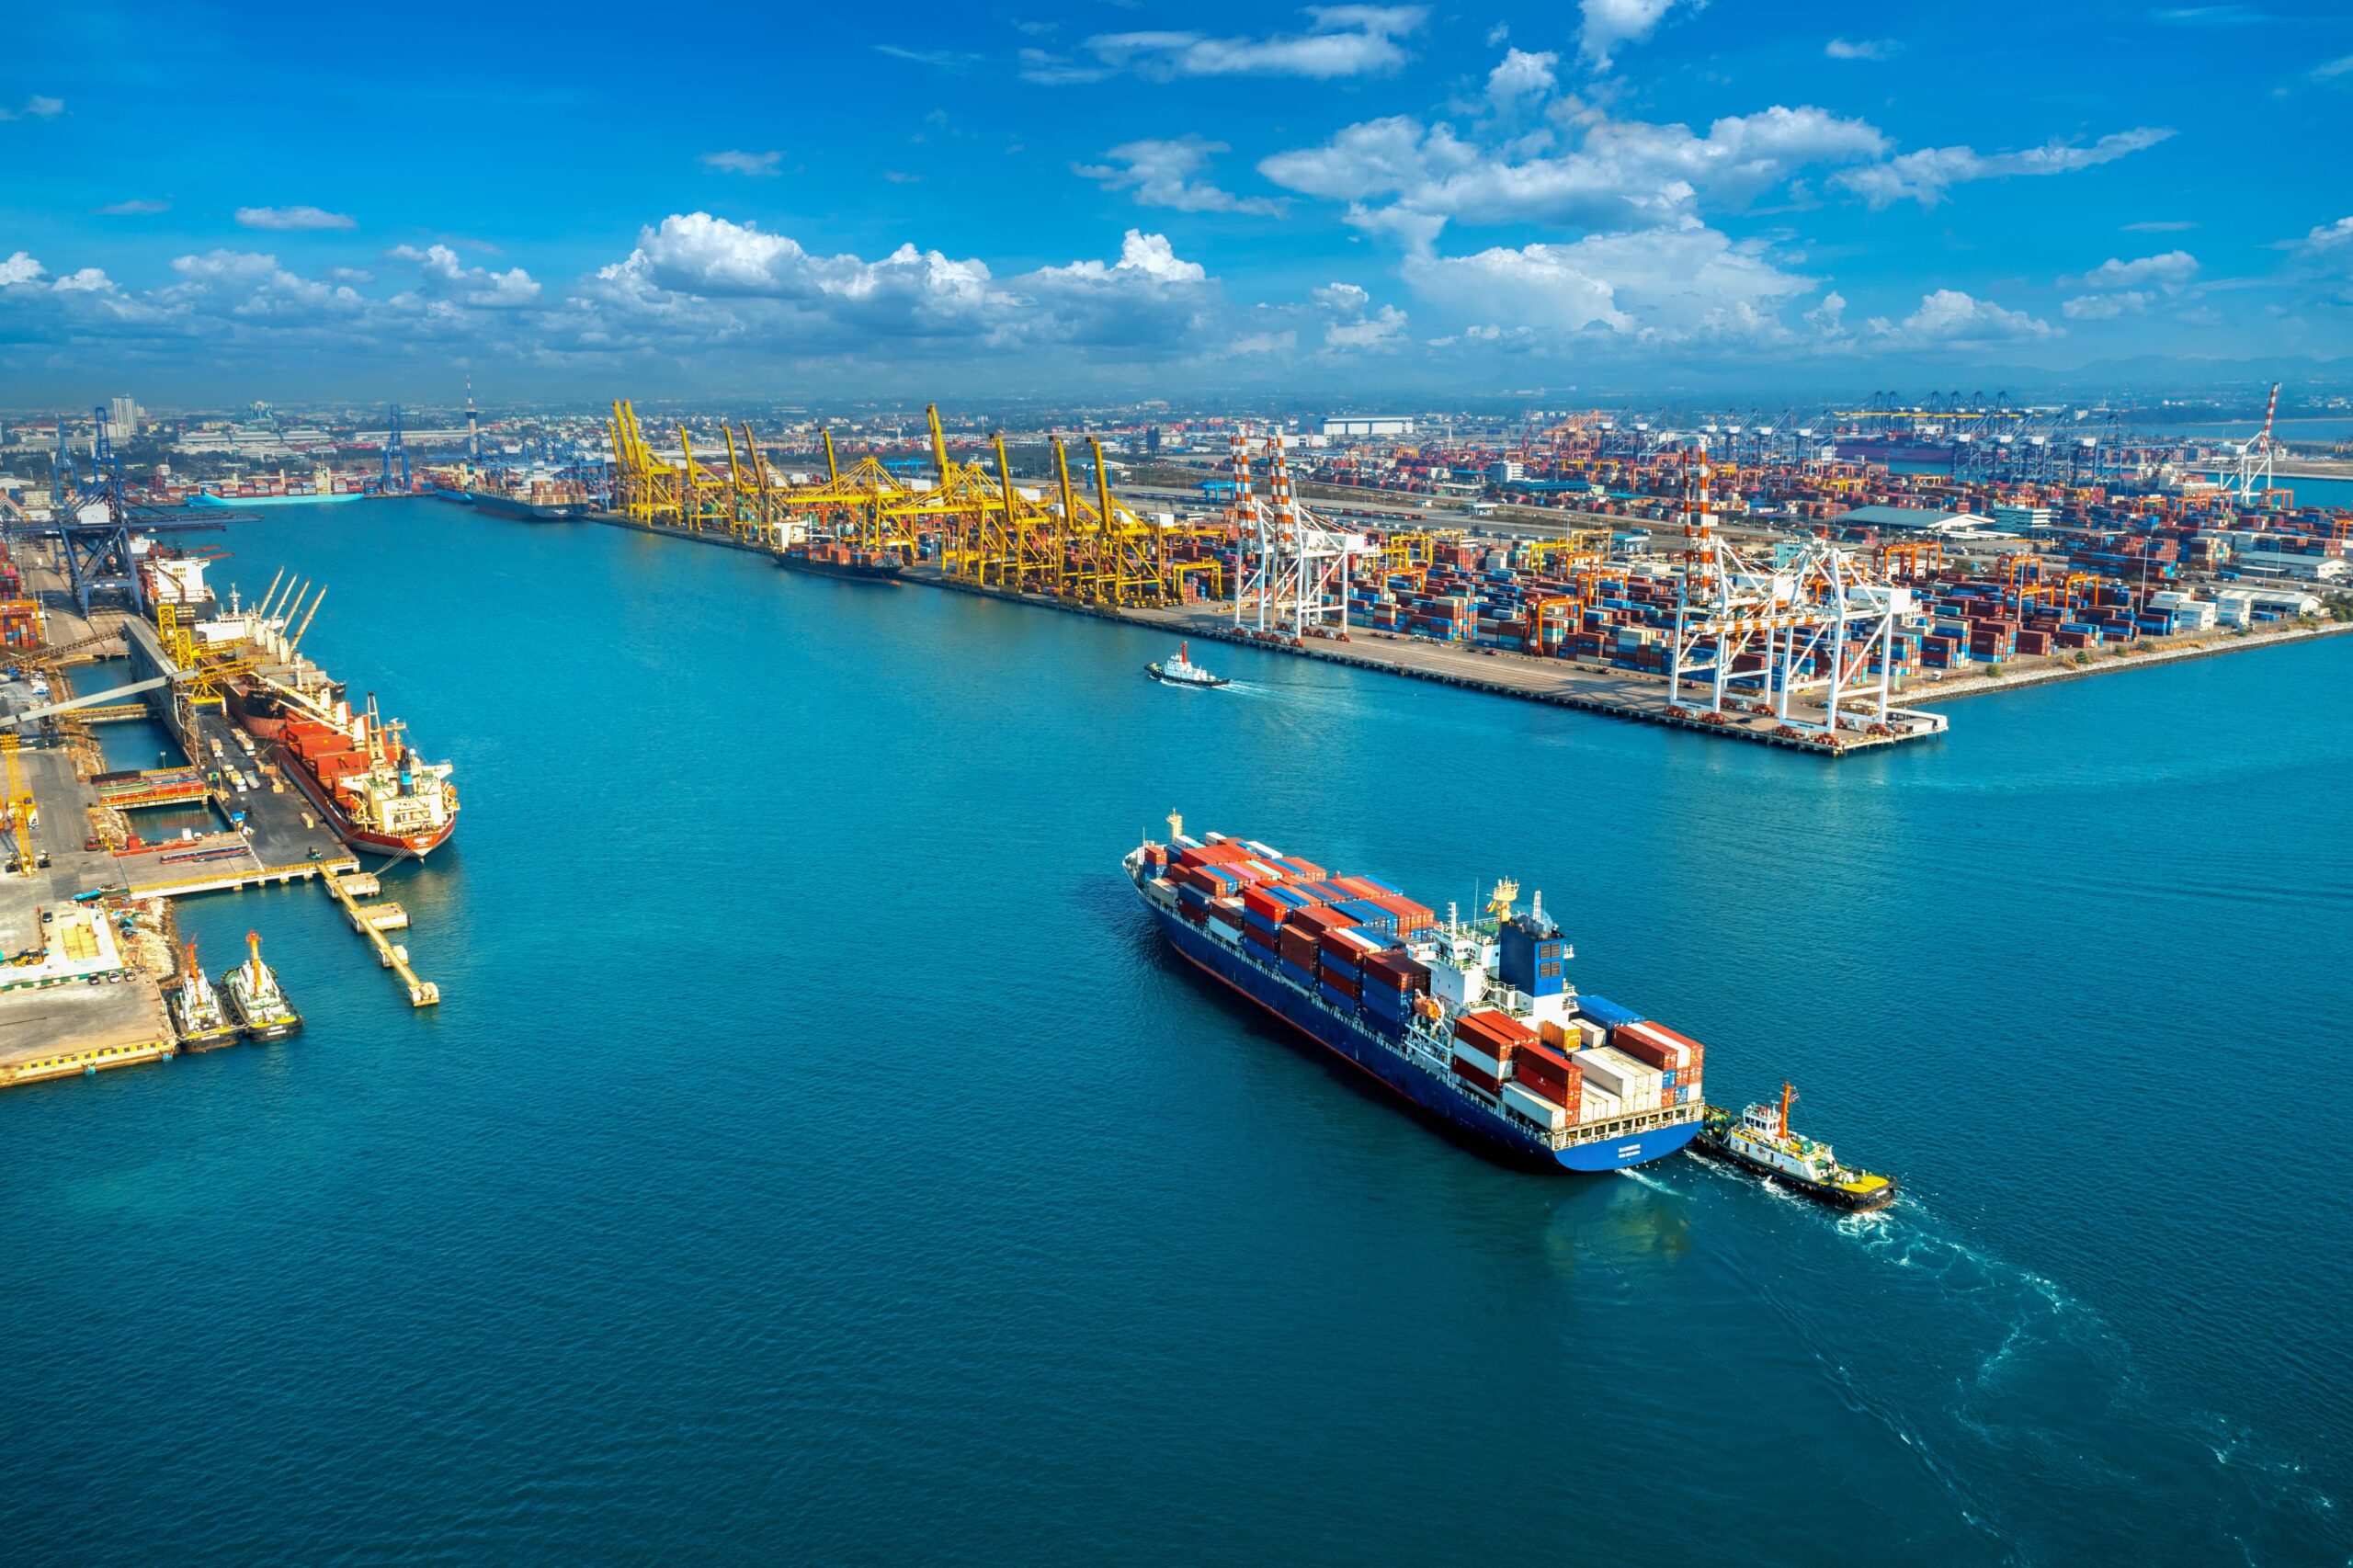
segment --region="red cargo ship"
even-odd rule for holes
[[[390,857],[421,858],[444,843],[453,829],[458,802],[449,763],[428,764],[405,742],[402,724],[380,721],[371,697],[363,714],[354,715],[339,701],[331,714],[322,716],[290,707],[278,738],[285,772],[343,840],[356,850]]]

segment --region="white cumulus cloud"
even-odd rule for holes
[[[1983,154],[1965,145],[1922,149],[1834,176],[1834,183],[1863,198],[1873,210],[1881,210],[1908,199],[1928,208],[1941,203],[1953,185],[1985,179],[2057,175],[2102,165],[2158,144],[2175,134],[2170,130],[2142,128],[2105,135],[2087,146],[2056,142],[2021,151]]]
[[[1074,165],[1074,173],[1100,183],[1106,189],[1131,189],[1138,205],[1168,208],[1185,211],[1215,211],[1279,216],[1286,208],[1281,199],[1239,197],[1197,176],[1205,170],[1213,155],[1230,150],[1227,144],[1189,134],[1179,138],[1135,141],[1108,149],[1105,165]]]
[[[1813,290],[1815,281],[1780,269],[1759,243],[1739,242],[1695,222],[1677,227],[1587,237],[1568,244],[1540,243],[1449,256],[1408,256],[1403,274],[1412,288],[1443,315],[1482,328],[1524,328],[1540,335],[1594,335],[1655,346],[1706,340],[1787,342],[1792,335],[1777,313],[1784,303]]]
[[[241,226],[269,231],[335,231],[355,229],[357,222],[350,216],[307,205],[282,207],[242,207],[235,210],[234,219]]]
[[[1883,61],[1891,58],[1901,50],[1901,43],[1892,40],[1850,40],[1844,38],[1834,38],[1826,44],[1824,52],[1828,59],[1847,61]]]
[[[749,152],[738,149],[701,153],[699,161],[707,166],[722,172],[733,173],[753,177],[773,177],[778,174],[782,153],[779,151]]]
[[[2200,268],[2195,256],[2177,248],[2170,252],[2127,261],[2113,256],[2074,281],[2083,288],[2097,291],[2139,290],[2152,287],[2175,293],[2189,285]]]
[[[1811,107],[1775,107],[1754,114],[1719,118],[1702,136],[1685,125],[1587,118],[1578,145],[1527,153],[1521,142],[1495,144],[1402,114],[1348,126],[1320,146],[1277,153],[1260,163],[1260,173],[1285,189],[1359,204],[1350,222],[1426,239],[1450,218],[1473,222],[1552,222],[1600,231],[1679,223],[1694,217],[1701,192],[1733,201],[1750,200],[1810,165],[1850,163],[1884,153],[1886,137],[1870,124]]]
[[[416,264],[422,275],[426,293],[435,298],[481,309],[511,309],[529,304],[539,299],[542,289],[521,267],[497,273],[483,267],[465,268],[452,248],[438,243],[424,249],[404,244],[386,252],[386,258]]]
[[[1579,53],[1597,73],[1610,70],[1617,50],[1646,40],[1675,6],[1678,0],[1581,0],[1581,21],[1578,39]]]
[[[1963,348],[2050,338],[2056,331],[2046,322],[1957,290],[1944,289],[1923,295],[1919,308],[1898,322],[1875,316],[1867,324],[1881,347],[1907,348]]]
[[[1555,52],[1529,52],[1514,47],[1490,73],[1484,92],[1489,105],[1495,112],[1507,114],[1547,98],[1556,90],[1559,57]]]
[[[1410,57],[1398,40],[1420,29],[1429,14],[1423,6],[1337,5],[1307,7],[1310,25],[1306,31],[1256,38],[1242,36],[1217,37],[1192,30],[1154,30],[1097,34],[1084,44],[1106,70],[1129,70],[1148,77],[1255,75],[1333,79],[1384,74],[1399,69]],[[1043,55],[1035,62],[1025,60],[1025,76],[1033,81],[1052,81],[1068,64]]]

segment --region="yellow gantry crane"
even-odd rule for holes
[[[1171,527],[1117,499],[1100,440],[1087,437],[1090,485],[1072,474],[1071,452],[1060,437],[1051,439],[1052,483],[1031,490],[1015,483],[1002,436],[992,439],[989,464],[961,462],[952,455],[936,403],[926,408],[926,433],[933,473],[928,486],[903,480],[870,454],[845,469],[830,431],[820,431],[826,474],[818,484],[779,484],[748,426],[722,426],[729,456],[724,473],[698,462],[686,427],[678,426],[679,459],[658,457],[646,441],[631,403],[615,401],[608,428],[615,455],[615,508],[629,521],[693,532],[724,531],[745,542],[781,551],[821,531],[847,545],[915,561],[931,541],[942,574],[974,585],[1115,607],[1142,607],[1222,594],[1226,528]]]
[[[20,737],[13,731],[0,732],[0,761],[5,763],[6,812],[8,830],[12,837],[16,867],[21,874],[29,877],[36,873],[35,857],[29,832],[29,822],[36,806],[32,795],[24,787],[18,758]]]

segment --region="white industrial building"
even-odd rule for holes
[[[1412,416],[1327,416],[1321,423],[1321,434],[1326,437],[1368,437],[1408,436],[1414,433],[1415,426]]]

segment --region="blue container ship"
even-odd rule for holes
[[[1172,813],[1168,844],[1144,842],[1122,861],[1139,896],[1177,954],[1420,1108],[1501,1154],[1550,1168],[1597,1174],[1643,1165],[1684,1149],[1703,1127],[1703,1047],[1688,1037],[1597,995],[1580,995],[1564,979],[1571,949],[1542,911],[1540,892],[1527,914],[1517,913],[1518,884],[1504,881],[1479,917],[1440,919],[1380,879],[1329,876],[1323,867],[1256,842],[1211,835],[1192,839]]]

